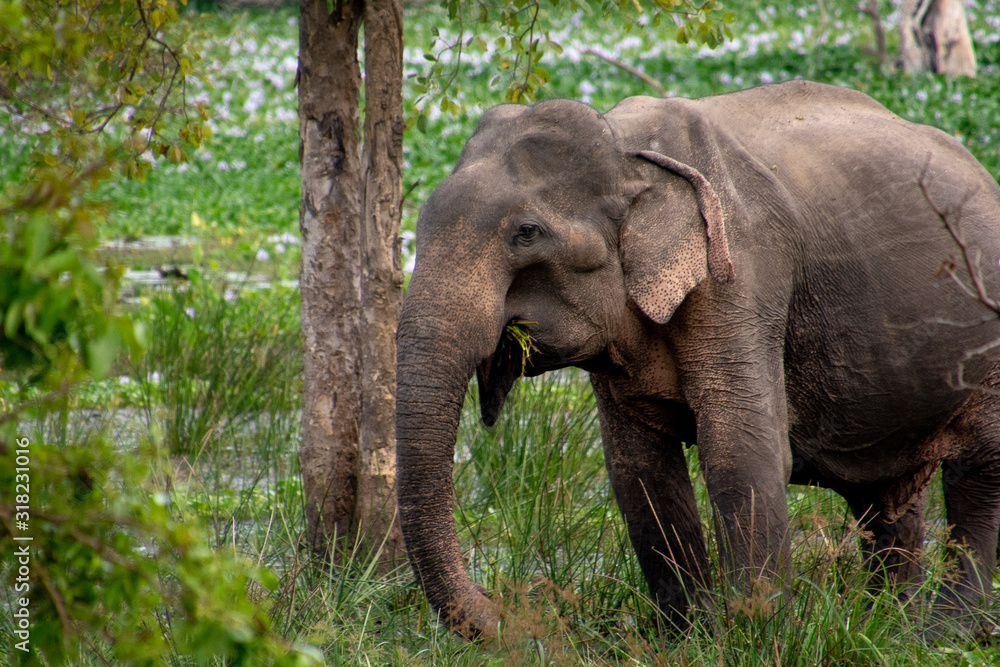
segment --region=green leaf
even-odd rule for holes
[[[5,336],[9,339],[14,339],[18,337],[18,331],[22,322],[22,313],[23,305],[19,300],[15,300],[7,306],[7,311],[4,320],[4,330]]]
[[[112,330],[107,333],[103,336],[89,342],[87,346],[88,364],[89,369],[95,377],[99,378],[103,377],[107,374],[111,367],[119,348],[119,340],[116,332]]]
[[[78,264],[78,254],[76,249],[69,249],[49,255],[32,267],[32,275],[39,278],[44,278],[55,280],[64,272],[68,271]]]

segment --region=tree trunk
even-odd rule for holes
[[[299,124],[302,197],[300,216],[302,251],[300,278],[302,325],[304,342],[303,433],[300,455],[310,545],[323,552],[332,537],[348,537],[355,507],[361,406],[360,297],[361,272],[360,229],[363,203],[360,150],[360,72],[357,54],[363,0],[336,3],[331,15],[324,0],[302,0],[300,9]]]
[[[967,24],[963,0],[904,0],[900,11],[900,65],[905,71],[914,72],[929,70],[939,74],[975,76],[976,72],[975,56]]]
[[[363,0],[333,0],[332,13],[326,0],[300,0],[299,122],[302,199],[300,218],[302,257],[300,284],[305,361],[304,372],[303,437],[300,452],[309,542],[317,552],[327,556],[334,536],[343,548],[359,542],[370,552],[387,540],[383,558],[392,561],[402,553],[400,532],[393,525],[396,508],[394,490],[395,331],[398,318],[402,280],[398,256],[402,150],[402,14],[399,0],[374,0],[368,8]],[[363,18],[370,29],[366,30],[367,151],[361,151],[359,33]]]
[[[396,515],[396,449],[395,445],[396,331],[401,308],[403,277],[401,266],[399,233],[402,197],[403,131],[402,83],[403,37],[402,0],[366,0],[364,21],[365,44],[364,199],[364,218],[362,226],[362,247],[365,268],[361,290],[364,333],[362,340],[362,414],[360,447],[361,463],[358,486],[357,527],[377,540],[386,539],[382,562],[393,562],[403,557],[402,536]]]

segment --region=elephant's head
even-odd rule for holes
[[[417,260],[399,325],[397,419],[399,506],[407,550],[418,579],[441,619],[466,635],[494,634],[498,613],[466,573],[457,542],[452,513],[452,472],[456,431],[465,390],[473,372],[478,376],[482,419],[492,426],[516,378],[570,365],[600,370],[614,365],[615,347],[632,300],[651,320],[664,323],[688,292],[712,274],[718,282],[733,279],[723,226],[724,204],[702,171],[690,165],[692,152],[702,151],[682,108],[654,124],[643,120],[660,101],[641,100],[605,116],[578,102],[558,100],[527,107],[511,105],[494,108],[484,115],[453,173],[435,190],[420,214],[417,232]],[[525,365],[505,336],[505,327],[514,320],[529,333],[534,347]]]

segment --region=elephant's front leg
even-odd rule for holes
[[[743,355],[739,364],[731,363],[725,369],[734,372],[704,373],[692,393],[699,397],[695,408],[698,434],[699,457],[714,510],[721,562],[730,578],[730,582],[748,594],[761,579],[776,580],[777,590],[781,590],[790,570],[790,546],[786,491],[791,469],[791,455],[788,441],[787,410],[781,361],[768,362],[766,355]]]
[[[644,425],[613,399],[608,379],[593,374],[592,381],[600,413],[606,463],[618,505],[627,523],[630,539],[653,598],[674,627],[684,627],[688,621],[686,611],[709,586],[710,578],[703,534],[693,490],[681,441]]]

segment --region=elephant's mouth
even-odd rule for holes
[[[524,375],[535,376],[549,369],[544,364],[538,365],[545,355],[524,327],[525,323],[513,320],[506,325],[493,354],[477,364],[477,376],[481,414],[481,418],[488,427],[496,423],[508,394],[516,381]]]
[[[479,392],[481,418],[486,426],[491,427],[496,423],[508,394],[516,381],[524,374],[525,368],[530,362],[523,353],[519,346],[506,335],[502,335],[494,353],[479,363],[476,370]]]
[[[577,354],[580,350],[562,351],[545,344],[534,332],[530,333],[522,326],[523,339],[511,334],[511,325],[519,321],[513,319],[505,328],[492,355],[482,360],[476,367],[481,415],[484,425],[492,427],[498,419],[506,398],[513,386],[522,376],[533,377],[549,371],[579,363],[582,359]],[[536,323],[519,322],[521,325]]]

